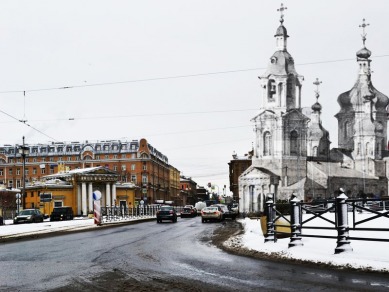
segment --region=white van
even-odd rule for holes
[[[206,203],[201,201],[197,202],[195,205],[196,210],[197,208],[197,215],[201,215],[201,210],[206,207]]]

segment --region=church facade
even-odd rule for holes
[[[301,107],[303,77],[297,73],[294,60],[287,49],[288,32],[283,23],[283,6],[280,7],[281,19],[275,35],[276,49],[264,74],[260,78],[260,111],[252,120],[255,134],[254,153],[251,166],[239,176],[239,200],[241,212],[253,212],[262,211],[266,194],[274,194],[276,199],[284,200],[289,199],[292,193],[302,200],[308,201],[313,199],[334,197],[339,188],[343,188],[349,197],[357,197],[363,194],[374,196],[387,195],[388,187],[387,115],[388,97],[374,88],[371,78],[370,63],[371,52],[365,46],[366,34],[364,21],[361,26],[363,30],[363,48],[357,52],[358,76],[352,89],[339,95],[337,102],[341,108],[335,116],[338,121],[338,147],[331,149],[329,132],[322,126],[321,115],[322,107],[319,102],[319,86],[321,82],[317,79],[313,84],[317,86],[315,91],[316,101],[310,109]]]

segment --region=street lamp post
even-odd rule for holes
[[[25,173],[25,163],[26,157],[29,153],[29,147],[25,146],[25,138],[23,135],[23,145],[19,147],[18,151],[22,158],[22,180],[22,197],[21,195],[22,203],[23,210],[25,206],[25,194],[26,196],[25,189],[26,178]]]

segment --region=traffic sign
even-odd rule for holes
[[[19,205],[21,204],[21,200],[19,199],[20,198],[16,199],[16,204]]]
[[[17,193],[16,196],[17,199],[20,199],[21,198],[21,194],[19,193]]]
[[[93,199],[96,201],[100,200],[102,196],[101,192],[97,190],[93,192]]]

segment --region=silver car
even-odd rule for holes
[[[219,209],[217,206],[213,207],[212,206],[210,207],[206,207],[202,209],[201,213],[202,219],[202,223],[204,223],[207,221],[213,220],[222,221],[223,219],[223,214]]]

